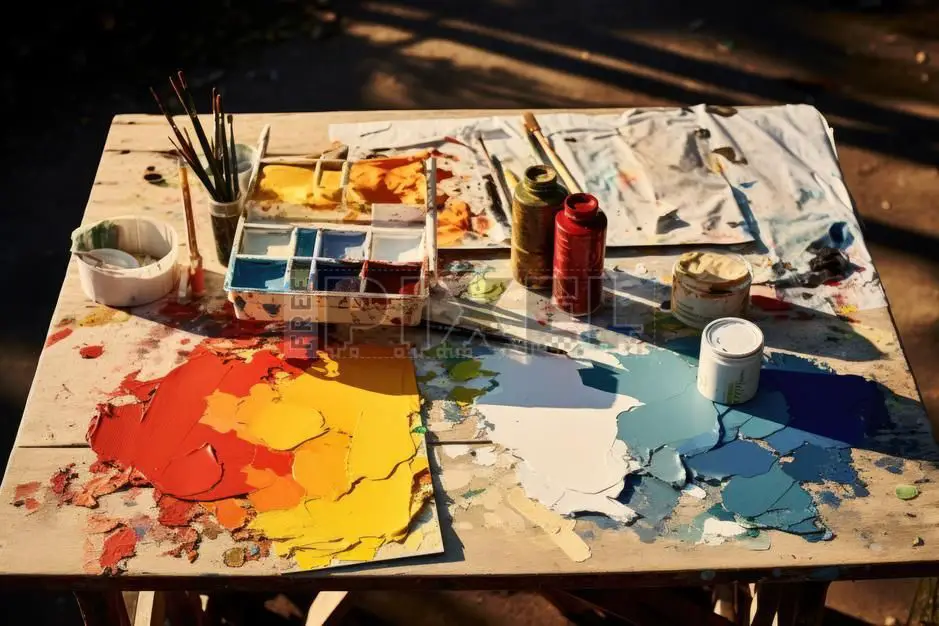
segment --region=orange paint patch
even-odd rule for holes
[[[242,528],[246,523],[248,519],[248,512],[242,505],[243,500],[235,499],[225,499],[211,503],[207,503],[203,505],[207,509],[214,512],[217,520],[222,526],[230,530],[236,530]]]
[[[462,200],[451,199],[446,202],[443,210],[438,213],[438,245],[450,245],[458,242],[472,229],[470,207]]]
[[[264,470],[248,478],[249,483],[254,484],[252,479],[257,480],[259,484],[257,489],[247,495],[248,500],[258,512],[262,512],[292,508],[301,503],[305,495],[305,489],[289,476],[280,476],[270,470]]]
[[[57,343],[72,334],[73,330],[70,328],[63,328],[48,336],[45,343],[45,347],[49,347]]]
[[[296,482],[300,484],[308,497],[334,500],[349,491],[352,485],[347,469],[349,455],[352,445],[352,436],[338,431],[330,431],[320,437],[307,442],[296,449],[293,467],[293,476]]]

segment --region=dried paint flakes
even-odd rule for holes
[[[542,529],[555,544],[572,560],[576,562],[586,561],[591,555],[590,547],[574,532],[575,520],[567,519],[527,498],[520,488],[513,488],[506,494],[506,501],[525,518]]]
[[[60,503],[68,501],[69,490],[72,481],[78,477],[78,473],[74,470],[75,464],[73,463],[56,471],[50,479],[50,486],[54,494],[59,497]]]
[[[188,525],[192,519],[202,512],[198,504],[183,500],[178,499],[168,495],[161,495],[157,500],[157,506],[159,510],[158,522],[164,526],[171,527],[180,527]]]
[[[34,512],[39,509],[41,503],[37,496],[41,483],[36,481],[16,485],[14,492],[14,497],[12,504],[16,507],[22,507],[28,514]]]
[[[59,330],[49,335],[46,340],[45,345],[46,348],[50,347],[72,334],[73,330],[67,327]]]

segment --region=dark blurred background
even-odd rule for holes
[[[112,116],[119,113],[157,113],[147,86],[164,87],[168,73],[183,68],[197,94],[217,84],[234,113],[415,108],[574,107],[716,104],[809,103],[820,108],[834,128],[844,174],[866,227],[866,237],[887,291],[905,348],[930,413],[939,416],[939,331],[939,208],[939,4],[925,0],[792,0],[684,2],[680,0],[404,0],[389,2],[288,0],[166,1],[101,0],[93,3],[22,3],[5,18],[0,98],[6,124],[2,134],[4,206],[0,214],[0,250],[7,301],[0,314],[0,457],[5,459],[11,447],[68,260],[69,234],[80,222]],[[536,598],[523,594],[438,594],[434,600],[395,593],[393,604],[422,606],[425,620],[457,611],[469,623],[559,623]],[[830,604],[873,624],[891,615],[904,619],[914,586],[910,580],[890,583],[841,583],[833,587]],[[21,623],[77,623],[69,595],[3,596],[5,605],[28,607]],[[268,610],[253,623],[289,623]],[[388,595],[375,594],[371,602],[384,603]],[[422,623],[415,612],[406,623]]]

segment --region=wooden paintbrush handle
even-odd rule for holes
[[[567,188],[569,193],[582,193],[581,188],[563,162],[553,149],[548,141],[540,130],[533,133],[536,139]]]

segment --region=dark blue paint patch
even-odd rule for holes
[[[874,465],[896,475],[901,475],[905,469],[905,460],[901,458],[890,456],[885,456],[874,461]]]
[[[591,330],[585,331],[579,334],[580,340],[586,343],[599,346],[603,343],[598,337],[599,331],[595,329]]]
[[[799,371],[764,370],[761,375],[761,390],[775,390],[783,393],[787,402],[790,420],[786,428],[767,437],[766,441],[781,454],[787,454],[806,443],[811,443],[821,447],[849,447],[861,444],[867,435],[875,433],[889,422],[883,396],[876,383],[854,375],[811,374]]]
[[[818,493],[817,496],[820,504],[822,504],[836,508],[840,507],[841,499],[837,494],[829,490],[825,490]]]
[[[358,292],[361,283],[360,276],[364,263],[350,263],[317,261],[314,275],[315,289],[319,291],[350,292]]]
[[[746,189],[752,188],[753,186],[757,184],[757,181],[745,181],[747,182],[743,182],[739,183],[739,187]]]
[[[739,439],[698,455],[687,457],[686,462],[688,467],[696,476],[710,480],[718,480],[733,476],[753,477],[768,472],[775,462],[777,457],[771,452],[754,442]]]
[[[811,359],[791,354],[779,352],[775,352],[764,356],[763,369],[777,369],[791,371],[798,371],[810,373],[834,373],[834,370],[826,365],[817,362]]]
[[[283,290],[285,286],[287,261],[283,261],[237,258],[233,270],[231,284],[231,289],[243,289],[277,291]]]
[[[606,327],[608,330],[634,338],[640,338],[642,331],[642,325],[630,324],[612,324]]]
[[[687,361],[696,366],[698,362],[700,353],[700,344],[701,340],[700,335],[689,336],[676,338],[666,343],[665,348],[682,356]]]
[[[329,230],[325,230],[321,232],[322,241],[320,255],[321,257],[331,259],[360,259],[364,258],[364,244],[366,236],[365,232],[346,232]]]
[[[279,315],[281,308],[281,304],[271,303],[262,304],[262,308],[271,316],[275,316]]]
[[[853,235],[848,224],[842,220],[831,224],[827,233],[818,239],[814,241],[808,246],[808,250],[819,250],[823,248],[835,248],[844,250],[851,246],[854,241]]]
[[[641,517],[630,527],[636,531],[641,541],[648,543],[653,542],[663,528],[663,523],[673,511],[679,500],[680,492],[664,482],[653,477],[633,474],[626,477],[624,488],[616,499],[634,510]]]
[[[824,448],[811,444],[807,444],[792,452],[792,461],[781,465],[783,471],[799,482],[820,483],[827,481],[850,485],[856,484],[861,480],[852,464],[851,453],[849,449],[834,448]]]

